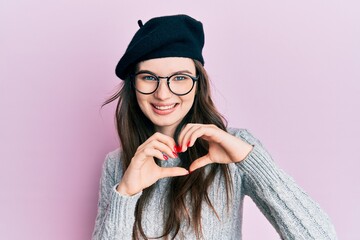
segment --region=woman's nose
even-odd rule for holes
[[[157,89],[154,94],[155,97],[161,99],[166,99],[171,97],[172,96],[172,92],[170,90],[168,86],[167,81],[166,79],[160,79],[159,85]]]

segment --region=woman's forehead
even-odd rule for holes
[[[138,70],[148,70],[157,74],[175,72],[180,71],[184,71],[186,70],[194,73],[196,72],[195,65],[193,60],[189,58],[175,57],[168,57],[164,58],[159,58],[147,60],[143,61],[138,64]]]

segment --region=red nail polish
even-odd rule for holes
[[[173,151],[174,156],[177,157],[178,157],[178,154],[177,153]]]
[[[181,146],[176,145],[174,148],[174,150],[176,153],[180,153],[182,148]]]
[[[168,156],[167,156],[164,154],[163,156],[165,160],[168,160]]]
[[[190,141],[188,141],[187,146],[188,148],[190,145]]]

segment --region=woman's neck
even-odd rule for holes
[[[168,136],[173,138],[174,136],[174,132],[175,134],[176,127],[172,127],[168,126],[169,127],[164,126],[166,127],[155,127],[155,129],[156,131]]]

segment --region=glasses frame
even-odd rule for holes
[[[178,96],[182,96],[186,95],[191,92],[194,87],[196,81],[197,82],[199,78],[199,76],[197,76],[195,77],[185,73],[175,73],[171,75],[166,77],[158,76],[155,74],[149,71],[141,71],[137,73],[133,75],[132,74],[132,79],[133,85],[136,91],[142,94],[147,95],[153,94],[158,88],[160,84],[160,80],[162,79],[166,79],[167,84],[169,91]],[[188,77],[192,79],[193,83],[191,89],[187,92],[183,94],[174,93],[170,87],[170,82],[171,84],[170,78],[171,78],[176,75],[183,75]],[[156,79],[157,83],[155,90],[149,93],[145,93],[137,89],[135,85],[135,80],[136,76],[140,74],[144,74],[144,73],[148,74],[152,76]]]

